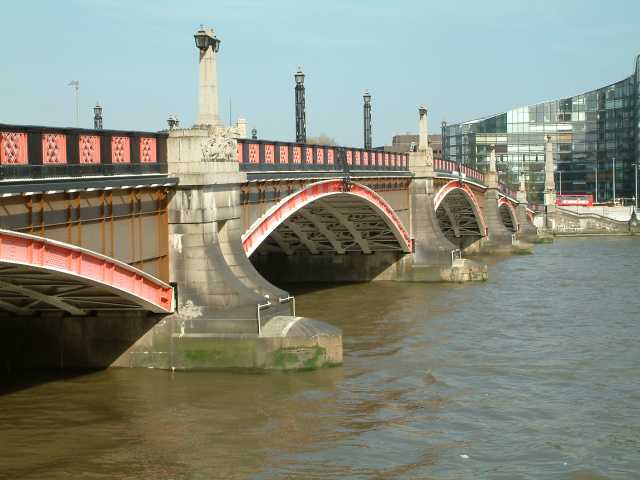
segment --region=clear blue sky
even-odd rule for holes
[[[228,123],[230,98],[233,117],[244,116],[262,138],[292,140],[294,135],[293,73],[300,64],[306,74],[308,135],[329,134],[345,145],[362,144],[362,92],[367,87],[373,96],[373,145],[389,144],[393,134],[417,130],[417,105],[428,104],[431,131],[437,133],[442,118],[452,122],[474,118],[515,107],[579,93],[620,80],[632,73],[634,55],[640,52],[640,2],[636,0],[437,1],[265,0],[168,1],[98,0],[17,1],[3,0],[0,34],[2,49],[0,81],[0,123],[72,126],[75,101],[69,80],[80,80],[81,126],[92,126],[92,107],[98,99],[104,106],[105,128],[156,130],[165,128],[167,115],[175,112],[185,126],[195,122],[197,99],[197,54],[192,35],[201,23],[214,28],[222,43],[218,59],[221,115]]]

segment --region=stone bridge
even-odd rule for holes
[[[463,253],[509,252],[535,237],[522,196],[497,183],[495,172],[483,173],[431,157],[430,149],[404,154],[371,150],[232,138],[220,128],[196,128],[157,133],[0,125],[0,283],[2,290],[0,309],[5,312],[9,356],[15,364],[20,352],[38,351],[37,360],[24,358],[16,364],[43,365],[58,364],[61,350],[67,366],[140,365],[187,368],[210,365],[212,359],[190,355],[192,344],[202,345],[203,339],[225,344],[261,334],[271,320],[293,316],[294,299],[277,285],[303,281],[369,281],[378,279],[412,281],[461,281],[486,278],[485,266],[461,258]],[[212,366],[236,366],[235,352],[215,362]],[[38,325],[40,335],[28,335],[28,325]],[[127,329],[112,328],[126,317]],[[246,358],[238,365],[252,366]]]
[[[204,27],[195,34],[200,60],[199,116],[193,128],[179,129],[174,120],[167,132],[103,130],[99,122],[94,130],[0,124],[0,364],[3,368],[139,366],[179,369],[208,368],[309,368],[342,362],[341,332],[327,323],[296,316],[294,297],[281,287],[296,281],[466,281],[487,279],[487,266],[464,258],[462,254],[521,252],[536,235],[528,215],[524,185],[514,193],[498,182],[493,152],[487,174],[434,158],[428,143],[427,108],[419,108],[419,146],[407,155],[377,150],[246,139],[241,127],[224,127],[218,114],[215,57],[221,42]],[[304,139],[304,88],[296,85],[296,123]]]

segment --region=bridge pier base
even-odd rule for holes
[[[236,154],[236,143],[230,130],[222,127],[213,127],[209,129],[172,130],[167,142],[170,175],[178,176],[180,181],[169,203],[170,278],[177,288],[177,312],[159,323],[141,340],[124,362],[132,366],[154,366],[159,368],[188,369],[246,368],[255,369],[289,369],[312,368],[341,363],[342,359],[341,333],[338,329],[318,321],[296,316],[288,293],[271,284],[256,271],[243,250],[241,236],[243,231],[241,218],[240,186],[247,181],[245,173],[240,172]],[[140,356],[140,351],[147,352],[149,361]],[[280,330],[275,325],[284,325]]]
[[[538,232],[527,210],[527,206],[528,202],[524,178],[522,176],[519,190],[517,192],[517,201],[519,202],[516,208],[516,219],[518,226],[517,238],[519,239],[532,244],[538,243]]]
[[[518,239],[525,241],[525,242],[533,244],[538,242],[538,233],[536,228],[533,224],[530,219],[526,208],[526,204],[521,203],[517,206],[516,210],[518,226],[518,230],[517,235]]]
[[[513,253],[513,241],[512,232],[507,229],[501,219],[498,203],[499,197],[499,190],[491,187],[491,172],[486,172],[485,178],[490,177],[487,182],[490,186],[485,192],[484,197],[484,206],[483,210],[487,229],[487,236],[480,240],[480,253],[485,254]]]
[[[422,282],[451,282],[482,281],[488,279],[487,266],[478,262],[460,258],[460,251],[445,237],[440,228],[434,207],[433,162],[430,149],[425,151],[413,152],[409,154],[409,166],[415,177],[410,186],[411,208],[411,227],[414,240],[414,252],[410,255],[405,256],[399,266],[398,280]]]

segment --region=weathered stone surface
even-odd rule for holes
[[[581,235],[604,234],[631,234],[631,221],[621,221],[606,217],[597,213],[593,213],[586,211],[577,212],[572,210],[554,206],[547,208],[547,215],[545,220],[545,214],[540,214],[536,220],[541,226],[541,230],[545,230],[554,235]]]

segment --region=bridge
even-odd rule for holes
[[[201,93],[201,112],[195,127],[156,132],[61,128],[0,124],[0,310],[3,331],[2,356],[6,368],[140,366],[163,368],[309,368],[342,361],[341,332],[325,323],[295,315],[295,298],[278,286],[292,282],[397,280],[402,281],[467,281],[487,279],[486,265],[466,259],[468,254],[522,252],[536,236],[523,186],[516,193],[498,182],[493,152],[488,173],[434,158],[428,143],[427,108],[419,108],[420,146],[408,153],[243,138],[241,129],[220,124],[214,95]],[[204,56],[216,53],[209,47]]]

